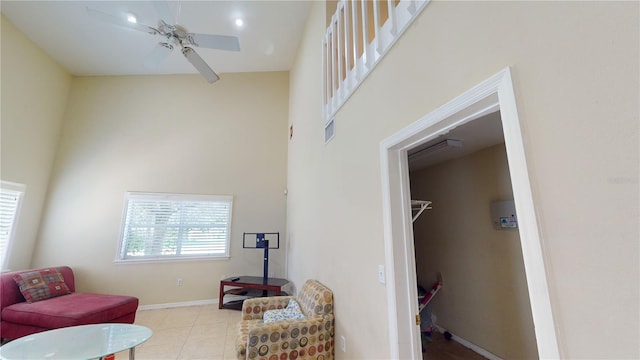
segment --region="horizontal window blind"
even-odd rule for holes
[[[229,249],[232,202],[232,196],[167,194],[147,193],[128,193],[126,197],[125,214],[120,255],[120,260],[135,259],[151,259],[201,257],[228,257]]]
[[[24,185],[2,182],[0,189],[0,269],[5,270],[6,261],[11,243],[13,231],[14,230],[18,211],[22,196],[24,192]],[[21,190],[15,189],[20,188]]]

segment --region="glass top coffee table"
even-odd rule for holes
[[[152,330],[144,326],[128,324],[94,324],[62,328],[29,335],[12,341],[0,347],[0,359],[6,360],[41,359],[59,359],[70,360],[101,359],[106,356],[129,349],[129,358],[133,360],[135,356],[135,346],[139,345],[148,340],[152,335]]]

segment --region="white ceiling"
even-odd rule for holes
[[[159,17],[151,1],[10,1],[2,0],[0,4],[0,11],[15,25],[56,61],[74,75],[131,75],[154,74],[188,74],[197,72],[178,50],[174,50],[167,60],[155,68],[148,68],[142,65],[145,58],[162,37],[133,30],[124,29],[91,17],[87,13],[86,7],[122,17],[132,12],[138,19],[138,23],[157,27]],[[235,72],[276,71],[290,70],[310,7],[311,1],[169,1],[168,6],[177,18],[177,23],[185,27],[189,32],[239,36],[241,52],[194,48],[216,73]],[[238,28],[234,23],[236,18],[244,19],[244,27]]]

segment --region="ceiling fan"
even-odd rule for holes
[[[159,36],[163,38],[147,56],[144,62],[145,66],[153,67],[158,65],[169,56],[175,46],[179,47],[186,58],[210,84],[220,79],[219,77],[210,67],[196,52],[192,47],[197,47],[233,51],[240,51],[239,41],[236,36],[191,33],[185,28],[177,23],[166,1],[151,1],[160,17],[157,27],[140,24],[133,18],[120,17],[87,7],[86,9],[89,16],[123,28],[136,30]]]

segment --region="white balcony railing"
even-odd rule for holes
[[[333,126],[332,120],[335,114],[391,47],[404,31],[427,5],[429,0],[339,0],[336,11],[332,16],[323,41],[323,69],[324,83],[323,102],[325,126]]]

